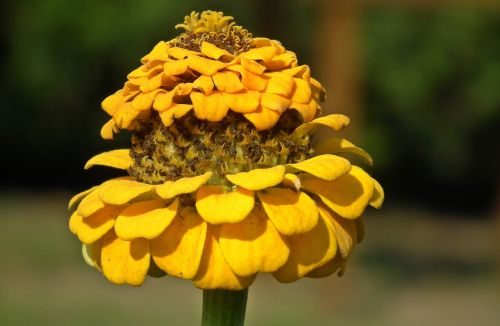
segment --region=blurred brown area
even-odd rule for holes
[[[115,142],[105,142],[99,138],[99,128],[106,120],[106,114],[100,110],[100,101],[123,85],[126,74],[139,64],[139,58],[161,40],[168,40],[176,36],[173,26],[192,10],[223,10],[256,35],[277,39],[298,55],[299,62],[310,65],[313,73],[325,86],[329,95],[323,106],[324,113],[343,113],[351,118],[351,126],[342,134],[371,153],[376,165],[366,168],[383,184],[387,197],[383,210],[367,212],[367,238],[356,251],[345,276],[282,285],[263,274],[251,289],[246,325],[500,325],[498,272],[500,228],[500,1],[490,0],[383,0],[175,1],[156,0],[111,2],[105,1],[22,0],[2,3],[0,14],[0,69],[5,77],[0,80],[2,157],[0,167],[3,172],[0,193],[0,325],[65,324],[69,325],[142,324],[192,325],[200,323],[201,293],[189,283],[171,278],[150,279],[140,288],[112,286],[81,260],[79,242],[67,230],[68,213],[65,207],[70,194],[117,175],[105,168],[83,171],[84,162],[99,151],[127,147],[129,134],[121,133]]]

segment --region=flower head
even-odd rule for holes
[[[220,12],[206,11],[201,14],[193,13],[177,26],[186,31],[170,42],[160,42],[142,61],[142,66],[130,73],[123,88],[103,101],[103,109],[112,117],[100,132],[105,139],[122,129],[133,131],[131,149],[120,149],[95,155],[84,168],[101,165],[125,170],[127,176],[110,180],[74,196],[69,207],[77,206],[70,219],[70,229],[83,242],[83,254],[86,261],[114,283],[142,284],[147,274],[154,276],[167,275],[192,280],[197,287],[205,289],[242,289],[248,287],[259,272],[270,272],[280,282],[292,282],[303,277],[323,277],[338,271],[343,274],[347,260],[364,233],[361,216],[367,206],[380,207],[384,196],[382,186],[361,168],[352,164],[343,154],[352,153],[371,165],[372,159],[367,153],[345,139],[333,137],[315,146],[312,142],[313,131],[322,126],[336,132],[348,125],[349,118],[336,114],[319,117],[319,102],[324,99],[323,87],[310,76],[309,67],[299,65],[296,56],[274,40],[255,37]]]

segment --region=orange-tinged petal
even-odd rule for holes
[[[169,56],[171,57],[179,60],[184,59],[191,55],[196,55],[199,53],[197,52],[178,47],[172,47],[167,50]]]
[[[336,272],[341,268],[342,264],[342,256],[338,253],[334,258],[329,261],[324,265],[313,270],[305,276],[315,278],[321,278],[329,276]]]
[[[118,237],[123,240],[130,240],[140,238],[152,239],[157,237],[163,232],[176,216],[179,204],[178,199],[176,199],[167,207],[165,207],[165,200],[154,200],[138,202],[130,205],[122,211],[116,220],[114,228]]]
[[[265,74],[271,77],[268,82],[267,86],[265,90],[268,93],[276,94],[284,96],[289,97],[293,89],[295,84],[293,78],[289,75],[285,73],[279,73]]]
[[[266,67],[258,63],[254,60],[243,57],[241,59],[241,66],[248,71],[254,74],[259,75],[263,74],[266,69]]]
[[[115,122],[118,127],[124,129],[129,128],[134,120],[138,117],[141,112],[137,110],[133,109],[130,102],[121,105],[117,110],[113,116],[113,118]]]
[[[102,272],[108,280],[116,284],[128,284],[136,286],[140,285],[144,282],[150,263],[149,245],[147,239],[139,239],[127,241],[117,238],[114,232],[110,232],[104,237],[102,242],[101,259]]]
[[[203,41],[201,45],[201,49],[200,49],[202,54],[212,59],[218,60],[222,57],[233,58],[231,57],[235,57],[227,51],[227,50],[219,48],[213,44],[208,42]]]
[[[176,60],[172,61],[169,61],[165,62],[163,67],[164,73],[165,75],[170,76],[180,75],[186,72],[188,68],[188,64],[187,60]]]
[[[260,76],[244,69],[241,71],[242,77],[242,81],[245,87],[250,90],[260,91],[264,91],[266,89],[269,78],[265,76]]]
[[[88,169],[96,165],[111,167],[125,170],[129,168],[132,164],[132,159],[130,156],[130,149],[118,149],[110,151],[101,153],[93,157],[85,163],[84,169]]]
[[[354,248],[354,246],[357,242],[357,233],[356,228],[355,221],[342,218],[330,211],[326,208],[318,206],[319,213],[323,218],[331,220],[334,227],[335,235],[337,240],[339,252],[342,257],[346,258],[350,255]]]
[[[276,49],[272,46],[264,46],[266,47],[254,48],[249,50],[241,54],[241,57],[244,58],[255,60],[261,60],[265,62],[266,63],[272,60],[276,53]]]
[[[373,161],[372,157],[364,150],[356,146],[347,140],[343,138],[332,137],[322,142],[315,147],[315,153],[320,154],[325,154],[350,153],[354,154],[362,158],[365,163],[372,165]]]
[[[270,168],[256,169],[252,170],[248,172],[243,172],[235,174],[229,174],[225,177],[232,183],[242,187],[246,189],[253,190],[259,190],[277,185],[283,180],[286,168],[283,166],[279,165]]]
[[[385,197],[383,189],[378,181],[372,178],[374,185],[374,192],[370,200],[369,205],[377,209],[381,207]]]
[[[215,86],[211,77],[202,75],[196,79],[193,83],[193,86],[204,91],[205,95],[207,95],[211,94]]]
[[[261,106],[277,112],[280,114],[284,112],[290,105],[291,103],[289,99],[279,95],[268,93],[262,93],[261,100]]]
[[[290,249],[290,255],[287,263],[272,275],[279,281],[285,283],[293,282],[304,276],[313,270],[325,264],[334,257],[337,251],[337,244],[332,223],[320,215],[316,226],[308,232],[287,237]]]
[[[91,188],[83,191],[73,196],[70,200],[68,205],[68,209],[72,209],[75,205],[79,204],[85,197],[93,191],[99,187],[97,186],[95,186]]]
[[[242,113],[247,113],[255,111],[259,107],[260,101],[261,93],[256,91],[247,90],[233,94],[227,93],[222,93],[225,101],[228,106],[232,111]]]
[[[170,108],[160,113],[160,117],[162,121],[165,126],[169,126],[173,123],[175,118],[180,118],[187,114],[187,113],[193,109],[193,105],[191,104],[173,104]]]
[[[233,272],[240,276],[249,276],[258,272],[271,272],[275,271],[286,263],[290,251],[284,239],[278,232],[259,207],[255,207],[248,217],[241,222],[229,224],[224,224],[221,229],[219,240],[220,248],[225,259]]]
[[[153,107],[156,110],[160,112],[164,111],[170,108],[174,103],[173,104],[173,99],[176,94],[176,90],[175,89],[167,93],[161,93],[156,96],[154,100]]]
[[[316,115],[321,108],[320,107],[315,99],[311,99],[309,103],[305,104],[294,102],[291,103],[290,107],[297,110],[302,116],[305,122],[307,122],[313,120]]]
[[[276,124],[280,117],[280,114],[277,112],[260,106],[255,112],[247,113],[243,113],[244,117],[248,120],[254,125],[257,130],[264,130],[272,128]]]
[[[107,204],[112,205],[121,205],[125,204],[139,196],[149,192],[154,189],[154,185],[151,185],[131,180],[115,179],[106,182],[102,184],[99,190],[99,197],[101,201]]]
[[[201,260],[204,245],[206,237],[207,223],[191,208],[186,208],[177,216],[161,235],[150,241],[151,254],[156,265],[165,272],[173,276],[185,279],[193,279],[197,274]]]
[[[303,79],[307,81],[310,79],[310,70],[309,66],[305,65],[301,65],[301,66],[292,67],[290,68],[281,70],[281,72],[288,74],[291,76]]]
[[[316,226],[318,222],[318,211],[316,207],[316,203],[307,195],[301,192],[296,192],[286,188],[271,188],[258,192],[258,196],[264,208],[267,215],[277,230],[282,234],[287,235],[291,235],[308,232]]]
[[[283,180],[283,185],[292,189],[296,191],[299,191],[301,187],[301,184],[300,179],[297,175],[290,173],[286,173]]]
[[[218,90],[229,93],[235,93],[244,89],[244,86],[238,77],[235,72],[229,71],[221,71],[223,72],[218,72],[213,75],[213,81]]]
[[[324,116],[313,120],[303,124],[296,129],[292,134],[292,136],[298,135],[303,135],[321,125],[326,126],[336,131],[339,131],[349,124],[350,120],[349,118],[341,114],[332,114],[330,115]]]
[[[195,192],[211,178],[213,174],[211,171],[210,171],[198,176],[181,178],[181,179],[174,181],[167,181],[160,185],[156,186],[156,192],[161,198],[168,199],[172,198],[181,194],[185,194]]]
[[[218,227],[208,226],[206,240],[198,272],[192,283],[197,287],[203,289],[216,289],[239,290],[247,288],[253,283],[256,275],[245,277],[238,276],[233,272],[227,263],[222,254],[218,240],[220,231]]]
[[[296,54],[290,51],[285,51],[287,52],[274,56],[273,58],[270,62],[266,63],[266,67],[271,70],[283,69],[292,66],[292,67],[297,65],[298,60],[297,59]]]
[[[220,61],[209,59],[194,55],[188,55],[188,65],[191,69],[204,75],[211,76],[215,74],[218,71],[226,67],[226,64]]]
[[[122,207],[112,206],[107,206],[88,217],[84,218],[79,215],[75,212],[70,219],[69,226],[71,231],[76,234],[81,242],[88,245],[93,243],[105,235],[108,231],[112,229],[115,222],[115,219],[123,209]]]
[[[240,187],[228,192],[225,187],[216,185],[202,186],[196,194],[196,207],[198,212],[203,218],[203,219],[212,224],[235,223],[242,221],[250,212],[254,206],[254,192]]]
[[[152,92],[153,91],[157,89],[161,86],[163,79],[163,73],[161,73],[149,79],[138,88],[144,93]]]
[[[290,164],[285,165],[290,168],[306,172],[319,178],[326,180],[333,180],[347,173],[351,168],[350,162],[346,159],[338,156],[327,154],[322,154],[324,155],[319,155],[298,163]]]
[[[292,91],[291,98],[292,102],[294,102],[306,104],[310,102],[311,98],[311,90],[310,86],[308,82],[300,78],[293,78],[295,86]]]
[[[77,210],[78,215],[82,216],[83,217],[87,217],[93,214],[99,210],[106,206],[100,199],[99,196],[99,189],[96,189],[88,194],[80,203]]]
[[[167,58],[167,52],[170,47],[170,45],[163,41],[161,41],[157,44],[156,44],[152,51],[142,58],[140,62],[145,63],[148,61],[159,60],[166,60]]]
[[[319,81],[311,77],[309,80],[311,86],[312,92],[313,97],[318,101],[320,102],[324,102],[326,98],[326,91]]]
[[[222,120],[226,115],[228,111],[228,107],[223,97],[220,93],[216,93],[206,96],[202,94],[197,92],[193,92],[190,96],[194,107],[195,114],[197,118],[210,121],[215,122]]]
[[[311,176],[305,176],[301,178],[303,188],[318,195],[325,204],[336,213],[343,217],[351,219],[357,218],[361,215],[368,204],[374,192],[374,186],[373,179],[367,173],[357,166],[352,166],[350,171],[346,174],[332,181],[327,181]]]
[[[125,102],[123,92],[123,90],[120,90],[115,93],[107,97],[102,101],[101,106],[105,112],[112,116],[115,113],[119,106]]]
[[[114,136],[114,132],[116,127],[113,119],[110,119],[101,129],[100,134],[102,138],[108,140],[112,140]]]

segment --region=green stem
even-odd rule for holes
[[[203,290],[203,295],[202,326],[240,326],[244,325],[245,314],[248,291],[248,289],[238,291],[222,290]]]

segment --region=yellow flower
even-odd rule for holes
[[[112,118],[102,127],[101,134],[104,139],[113,139],[113,134],[122,129],[135,130],[139,127],[138,120],[147,120],[152,110],[157,112],[165,126],[170,126],[175,118],[182,117],[192,110],[197,118],[214,122],[220,121],[231,111],[241,114],[259,130],[271,129],[286,109],[298,110],[306,122],[315,118],[320,109],[319,102],[324,99],[324,92],[320,83],[312,78],[308,65],[299,65],[295,53],[287,50],[277,41],[264,38],[253,38],[249,32],[232,22],[232,17],[225,17],[220,13],[208,11],[201,14],[201,19],[196,12],[187,17],[185,23],[177,26],[186,29],[185,33],[172,40],[159,42],[150,53],[142,58],[142,65],[130,73],[124,87],[103,101],[101,106]]]
[[[187,17],[183,26],[188,32],[168,43],[161,43],[143,59],[144,66],[130,74],[124,89],[104,101],[103,106],[113,117],[104,129],[104,135],[110,136],[120,128],[133,130],[131,149],[114,150],[96,155],[87,162],[85,169],[99,165],[125,170],[129,176],[112,179],[74,196],[68,205],[76,208],[69,221],[69,228],[83,244],[83,257],[113,283],[139,285],[144,282],[146,275],[161,276],[166,274],[192,281],[198,288],[239,290],[249,287],[258,273],[271,273],[279,282],[292,282],[304,277],[324,277],[336,272],[343,273],[348,259],[356,244],[362,240],[364,232],[361,216],[368,205],[378,208],[382,205],[384,194],[380,184],[363,170],[344,157],[347,152],[370,166],[373,160],[365,151],[342,138],[335,136],[313,147],[312,134],[321,125],[337,132],[349,124],[349,118],[336,114],[316,118],[321,86],[311,78],[307,66],[297,66],[296,58],[276,41],[255,39],[220,13],[206,12]],[[218,40],[224,40],[225,48],[216,47]],[[262,80],[266,87],[255,87]]]

